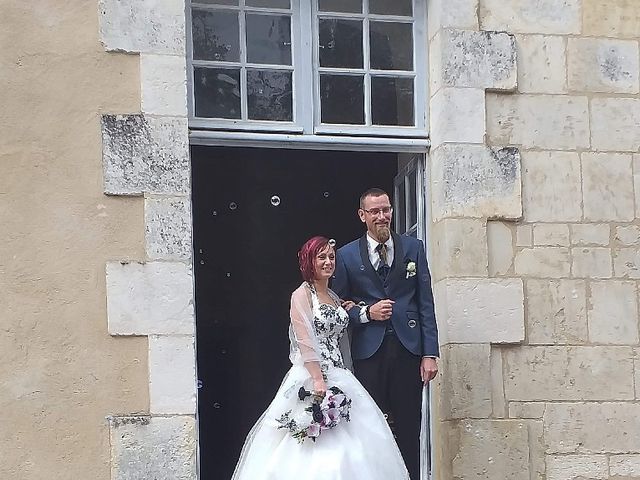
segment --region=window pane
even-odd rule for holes
[[[197,10],[193,10],[192,14],[193,34],[193,59],[198,60],[239,61],[239,29],[238,14],[229,12],[214,12]]]
[[[247,61],[251,63],[274,64],[278,64],[291,65],[291,41],[290,28],[291,20],[289,16],[262,15],[247,14],[246,19],[247,51]]]
[[[413,12],[412,5],[412,0],[369,0],[369,5],[370,13],[386,15],[391,15],[412,16]]]
[[[398,234],[403,234],[406,232],[405,219],[406,215],[405,202],[405,196],[404,179],[404,177],[397,186],[396,184],[395,195],[396,198],[394,215],[395,221],[395,229]]]
[[[389,125],[414,126],[413,78],[379,77],[372,77],[371,81],[372,123],[376,125]]]
[[[292,104],[292,73],[288,71],[248,70],[247,75],[248,113],[249,119],[258,120],[293,121],[292,113],[293,109]]]
[[[355,20],[319,19],[319,50],[320,66],[327,67],[362,68],[363,64],[362,42],[363,28],[362,21]]]
[[[370,22],[370,39],[371,51],[370,55],[371,61],[371,68],[376,69],[413,70],[413,39],[412,24],[408,23],[378,22]]]
[[[195,67],[194,73],[195,113],[197,117],[229,118],[233,119],[237,119],[241,117],[240,89],[240,69],[204,68]]]
[[[290,7],[290,0],[246,0],[246,6],[263,7],[267,7],[289,9]]]
[[[364,95],[363,88],[364,76],[330,75],[326,75],[322,74],[320,79],[321,119],[322,123],[364,124]]]
[[[196,4],[219,5],[227,5],[238,6],[238,4],[239,0],[192,0],[192,4]]]
[[[408,223],[409,227],[414,226],[417,222],[417,191],[416,193],[417,170],[412,170],[408,175],[408,196],[409,202],[407,206],[408,219]]]
[[[324,12],[341,12],[358,13],[362,13],[362,0],[319,0],[319,11]]]

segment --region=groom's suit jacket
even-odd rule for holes
[[[369,358],[378,350],[383,341],[387,327],[390,322],[400,342],[414,355],[438,357],[438,338],[430,276],[423,243],[418,239],[393,233],[394,257],[391,269],[384,282],[374,269],[369,258],[366,235],[340,248],[337,253],[335,272],[330,286],[342,299],[372,305],[381,299],[390,299],[395,301],[391,318],[386,321],[372,320],[365,323],[360,322],[360,309],[356,306],[349,311],[352,328],[352,355],[355,360]],[[411,263],[415,264],[415,275],[411,271]]]

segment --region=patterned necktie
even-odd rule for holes
[[[380,263],[377,272],[380,277],[384,282],[390,270],[387,260],[387,246],[381,242],[376,248],[378,254],[380,259]]]

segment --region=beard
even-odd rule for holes
[[[379,225],[374,225],[375,231],[377,238],[380,243],[384,243],[390,238],[391,232],[390,234],[390,229],[388,224],[387,224]]]

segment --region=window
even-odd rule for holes
[[[306,134],[341,134],[424,137],[426,133],[426,67],[425,2],[421,0],[192,0],[189,11],[189,94],[191,128],[290,132]]]

